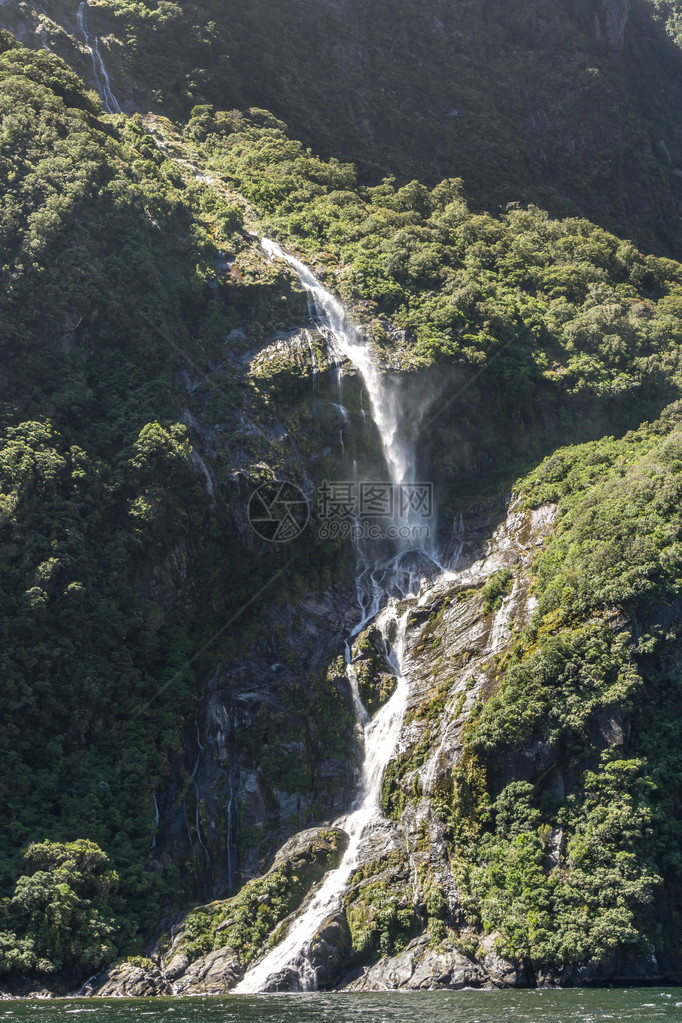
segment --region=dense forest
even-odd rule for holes
[[[295,273],[263,253],[256,235],[272,236],[308,263],[351,312],[399,393],[424,474],[436,484],[440,541],[448,545],[454,520],[492,536],[508,507],[556,510],[555,524],[531,560],[448,597],[448,607],[473,601],[487,629],[522,573],[535,603],[501,652],[481,659],[482,688],[467,702],[441,673],[438,648],[451,642],[445,605],[432,608],[414,652],[430,665],[432,693],[407,722],[424,730],[387,768],[381,801],[387,821],[408,822],[423,799],[441,836],[456,898],[429,867],[416,867],[420,896],[409,890],[398,853],[362,866],[345,906],[349,945],[342,967],[374,964],[401,952],[419,935],[478,961],[491,934],[498,954],[541,983],[589,966],[594,981],[636,976],[682,976],[676,921],[680,912],[679,621],[682,558],[680,509],[682,362],[682,158],[680,17],[675,2],[607,0],[329,4],[98,0],[87,11],[125,114],[104,112],[71,0],[0,8],[0,251],[0,563],[3,711],[0,787],[0,986],[70,990],[116,960],[152,970],[182,917],[187,962],[228,947],[246,968],[332,862],[344,843],[330,825],[353,801],[358,757],[342,642],[357,621],[352,545],[311,528],[289,546],[262,541],[246,521],[249,496],[262,482],[290,479],[313,501],[320,481],[347,478],[349,458],[380,474],[380,448],[358,374],[348,368],[341,416],[332,361]],[[455,757],[429,796],[413,779],[450,712],[458,722]],[[316,825],[324,832],[297,872],[274,854],[289,836]],[[369,700],[382,701],[372,690],[371,636],[358,655]],[[541,767],[529,773],[517,767],[531,749]]]

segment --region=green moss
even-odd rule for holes
[[[370,962],[378,957],[397,954],[404,949],[416,932],[418,926],[413,907],[414,896],[410,886],[399,880],[404,872],[406,864],[402,854],[392,853],[388,857],[368,863],[350,881],[351,890],[345,901],[345,911],[351,935],[354,956],[361,962]]]
[[[339,863],[348,841],[343,832],[331,829],[318,832],[302,852],[291,860],[278,864],[266,875],[248,882],[234,898],[211,904],[193,911],[185,918],[182,950],[192,961],[215,949],[226,948],[232,950],[242,966],[246,966],[269,942],[274,943],[277,928],[285,918],[297,908],[312,886]]]
[[[150,972],[156,969],[156,964],[149,958],[141,956],[129,956],[124,961],[126,965],[130,965],[141,969],[147,972]]]
[[[489,614],[501,607],[504,597],[510,593],[514,575],[512,569],[502,569],[491,576],[486,582],[482,591],[484,613]]]
[[[422,720],[428,722],[434,722],[438,720],[442,714],[447,703],[452,685],[456,681],[456,677],[450,677],[438,683],[432,691],[420,705],[414,710],[410,716],[410,720]]]
[[[406,774],[417,769],[424,761],[429,752],[431,737],[428,731],[420,741],[412,747],[391,760],[385,770],[382,785],[381,804],[384,814],[398,821],[407,803],[409,796],[418,794],[415,790],[409,793],[405,791],[402,782]]]

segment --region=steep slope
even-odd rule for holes
[[[135,961],[109,990],[218,990],[230,987],[343,851],[345,836],[329,826],[353,801],[358,763],[352,685],[342,661],[344,640],[363,617],[352,584],[356,554],[341,533],[322,532],[319,516],[286,546],[258,536],[247,518],[251,494],[265,481],[295,482],[311,502],[323,482],[385,478],[380,446],[357,375],[346,363],[343,405],[338,392],[340,358],[312,316],[295,276],[267,258],[250,231],[266,226],[302,252],[347,301],[400,402],[424,472],[436,482],[443,547],[460,554],[453,577],[407,603],[411,702],[399,753],[384,776],[382,839],[353,879],[341,914],[322,929],[312,953],[333,963],[320,984],[421,985],[439,969],[446,984],[678,976],[673,920],[678,878],[674,614],[678,590],[677,409],[622,441],[597,440],[655,418],[679,393],[681,265],[648,255],[583,219],[556,220],[537,207],[481,216],[468,206],[459,183],[358,186],[355,167],[312,156],[270,113],[196,110],[182,135],[161,118],[107,117],[65,64],[46,52],[31,53],[3,35],[0,74],[3,132],[2,524],[3,652],[7,688],[2,781],[3,855],[0,967],[8,983],[74,985],[112,956],[153,948],[167,974]],[[385,699],[392,677],[370,629],[353,651],[362,692],[373,709]],[[79,926],[46,929],[43,921],[63,909],[64,883],[77,899],[97,897],[85,940]],[[556,503],[560,527],[535,566],[537,615],[524,597]],[[522,474],[521,501],[506,520],[500,496]],[[591,440],[591,446],[555,455],[534,476],[525,474],[561,443]],[[656,746],[663,698],[671,732]],[[218,898],[177,926],[187,907]],[[305,832],[272,863],[282,841]],[[593,560],[586,537],[603,538]]]
[[[490,521],[464,522],[456,568],[402,604],[408,619],[403,667],[410,689],[399,749],[383,778],[383,825],[374,828],[339,911],[321,924],[298,967],[270,978],[269,990],[297,989],[312,976],[318,986],[358,990],[679,980],[681,965],[675,922],[679,909],[680,770],[676,753],[679,713],[680,403],[654,423],[624,437],[559,451],[524,481],[502,524],[490,535]],[[291,871],[306,842],[321,840],[307,833],[281,851],[272,874],[246,887],[235,900],[215,903],[188,916],[152,974],[135,964],[110,973],[104,992],[218,994],[232,990],[248,966],[284,934],[296,916],[275,883],[278,868]],[[352,652],[355,669],[371,689],[388,669],[372,635],[360,637]],[[257,896],[279,916],[244,916],[244,909]]]
[[[339,544],[317,544],[289,553],[260,541],[245,519],[250,491],[277,472],[311,489],[301,455],[279,418],[297,423],[302,379],[308,411],[313,401],[309,366],[267,361],[266,330],[270,339],[282,326],[305,315],[305,302],[266,261],[241,227],[243,208],[181,176],[133,122],[99,120],[95,106],[65,64],[2,42],[2,634],[4,688],[2,890],[16,899],[3,905],[3,931],[23,933],[39,952],[43,970],[92,965],[55,952],[53,936],[33,931],[40,914],[25,916],[16,875],[23,874],[21,854],[32,840],[87,838],[107,848],[120,877],[119,895],[113,900],[122,926],[117,944],[154,925],[162,905],[235,882],[238,811],[226,833],[227,816],[206,818],[192,748],[197,697],[222,656],[236,656],[258,638],[269,666],[279,659],[270,625],[261,621],[306,590],[339,578],[338,613],[343,618],[344,555]],[[301,746],[289,769],[303,771],[310,804],[342,799],[353,743],[344,740],[343,704],[328,717],[332,689],[325,682],[332,654],[325,661],[320,633],[308,672],[289,687],[286,669],[272,684],[288,696],[263,704],[251,729],[242,712],[243,756],[253,759],[285,723]],[[309,453],[325,448],[324,465],[339,443],[331,421],[309,419]],[[3,945],[4,972],[35,966],[38,951]],[[154,837],[163,810],[173,855]],[[274,415],[268,410],[274,392],[288,395]],[[338,755],[332,769],[320,776],[320,763]],[[234,847],[235,868],[228,872],[225,851]],[[244,836],[255,822],[241,809]],[[37,904],[49,905],[53,895],[46,887]],[[220,861],[213,866],[210,850],[219,844]]]
[[[209,104],[218,110],[266,108],[285,120],[316,152],[358,162],[364,180],[375,181],[392,172],[403,182],[414,176],[430,185],[447,176],[462,176],[467,193],[479,207],[496,208],[512,201],[535,202],[558,215],[583,215],[656,251],[682,254],[679,204],[681,196],[680,101],[682,58],[674,32],[679,6],[646,0],[539,0],[533,3],[503,0],[416,3],[412,0],[329,3],[216,0],[200,4],[153,3],[140,0],[108,0],[89,7],[89,17],[128,109],[151,109],[185,120],[195,104]],[[46,0],[42,5],[24,0],[15,8],[0,11],[3,24],[39,45],[53,46],[92,80],[92,72],[75,19],[76,0]]]

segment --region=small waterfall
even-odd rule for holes
[[[336,410],[339,416],[340,425],[339,426],[339,442],[342,452],[345,452],[344,431],[348,424],[350,419],[348,411],[343,404],[332,402],[331,404]]]
[[[299,990],[315,990],[317,983],[310,955],[313,938],[320,927],[339,907],[351,876],[363,861],[364,844],[371,841],[373,828],[381,821],[380,795],[385,769],[395,753],[405,715],[409,686],[403,667],[409,609],[398,609],[400,599],[418,590],[425,577],[438,575],[440,568],[422,547],[396,542],[394,556],[375,564],[369,550],[360,542],[356,547],[358,562],[356,583],[361,619],[346,643],[347,674],[353,695],[357,728],[361,732],[364,754],[359,791],[352,812],[337,823],[349,835],[349,845],[339,867],[327,874],[317,892],[309,900],[283,940],[254,967],[234,990],[238,993],[254,993],[267,990],[279,973],[293,973]],[[286,260],[295,270],[315,309],[319,328],[329,337],[330,347],[349,360],[360,373],[369,398],[371,414],[380,438],[391,483],[397,486],[416,481],[415,449],[404,434],[396,392],[375,361],[373,350],[348,320],[341,302],[318,282],[309,268],[269,239],[262,239],[263,250],[270,256]],[[352,663],[352,641],[371,621],[380,632],[398,681],[389,701],[370,719],[361,701],[356,673]]]
[[[230,771],[229,780],[229,794],[226,812],[226,840],[227,870],[228,890],[231,895],[234,891],[235,867],[233,852],[233,841],[235,841],[235,837],[233,833],[236,829],[236,824],[239,817],[234,813],[235,795],[232,773]]]
[[[99,40],[97,36],[91,37],[88,30],[87,11],[87,0],[82,0],[79,6],[77,14],[78,25],[86,47],[91,56],[93,65],[93,72],[96,86],[106,112],[110,114],[122,113],[122,109],[112,89],[109,75],[99,50]]]
[[[519,587],[519,581],[517,576],[514,580],[511,592],[503,598],[501,605],[495,613],[489,637],[488,644],[491,653],[497,653],[507,642],[512,621]]]
[[[155,848],[157,843],[157,839],[160,820],[160,813],[155,789],[153,789],[153,799],[155,811],[154,820],[154,829],[153,840],[148,853],[151,854]]]
[[[304,334],[307,340],[308,344],[311,361],[313,380],[313,389],[317,390],[319,374],[319,367],[315,353],[311,332],[305,329]]]
[[[335,296],[320,284],[307,266],[283,250],[277,243],[265,238],[261,240],[263,249],[269,256],[283,259],[290,264],[297,274],[302,285],[311,296],[322,325],[331,335],[334,344],[340,351],[359,371],[368,394],[373,418],[379,432],[390,477],[393,483],[398,484],[414,482],[416,478],[414,448],[402,434],[400,410],[396,395],[377,365],[371,346],[365,343],[357,330],[347,319],[343,305]]]
[[[193,786],[195,797],[195,818],[194,823],[198,841],[204,853],[206,861],[206,867],[209,868],[211,863],[209,852],[205,844],[202,836],[199,810],[200,808],[200,794],[196,777],[200,762],[201,756],[201,751],[197,757],[191,777],[191,782]],[[195,850],[188,819],[186,815],[186,798],[185,800],[185,814],[188,834],[193,855],[198,879],[199,875]],[[204,748],[199,741],[200,750],[205,752]],[[195,718],[195,722],[198,735],[198,725]]]
[[[327,874],[321,886],[301,915],[293,924],[285,939],[249,973],[235,989],[235,993],[254,993],[265,990],[270,979],[288,967],[297,969],[299,990],[315,990],[317,981],[308,957],[310,944],[317,930],[338,906],[351,876],[360,864],[363,841],[371,838],[372,825],[381,817],[380,798],[384,771],[396,748],[405,713],[408,685],[400,670],[409,611],[398,619],[394,607],[388,606],[375,623],[385,637],[390,628],[396,633],[391,658],[398,677],[398,684],[391,698],[364,727],[364,757],[361,788],[355,809],[341,823],[349,838],[349,845],[339,867]]]

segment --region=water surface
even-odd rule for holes
[[[660,1020],[682,1020],[682,988],[540,991],[476,991],[419,993],[270,995],[217,998],[90,1000],[84,999],[12,1001],[0,1002],[0,1022],[11,1023],[67,1023],[82,1014],[86,1023],[176,1023],[598,1023],[609,1020],[625,1023],[647,1023]]]

